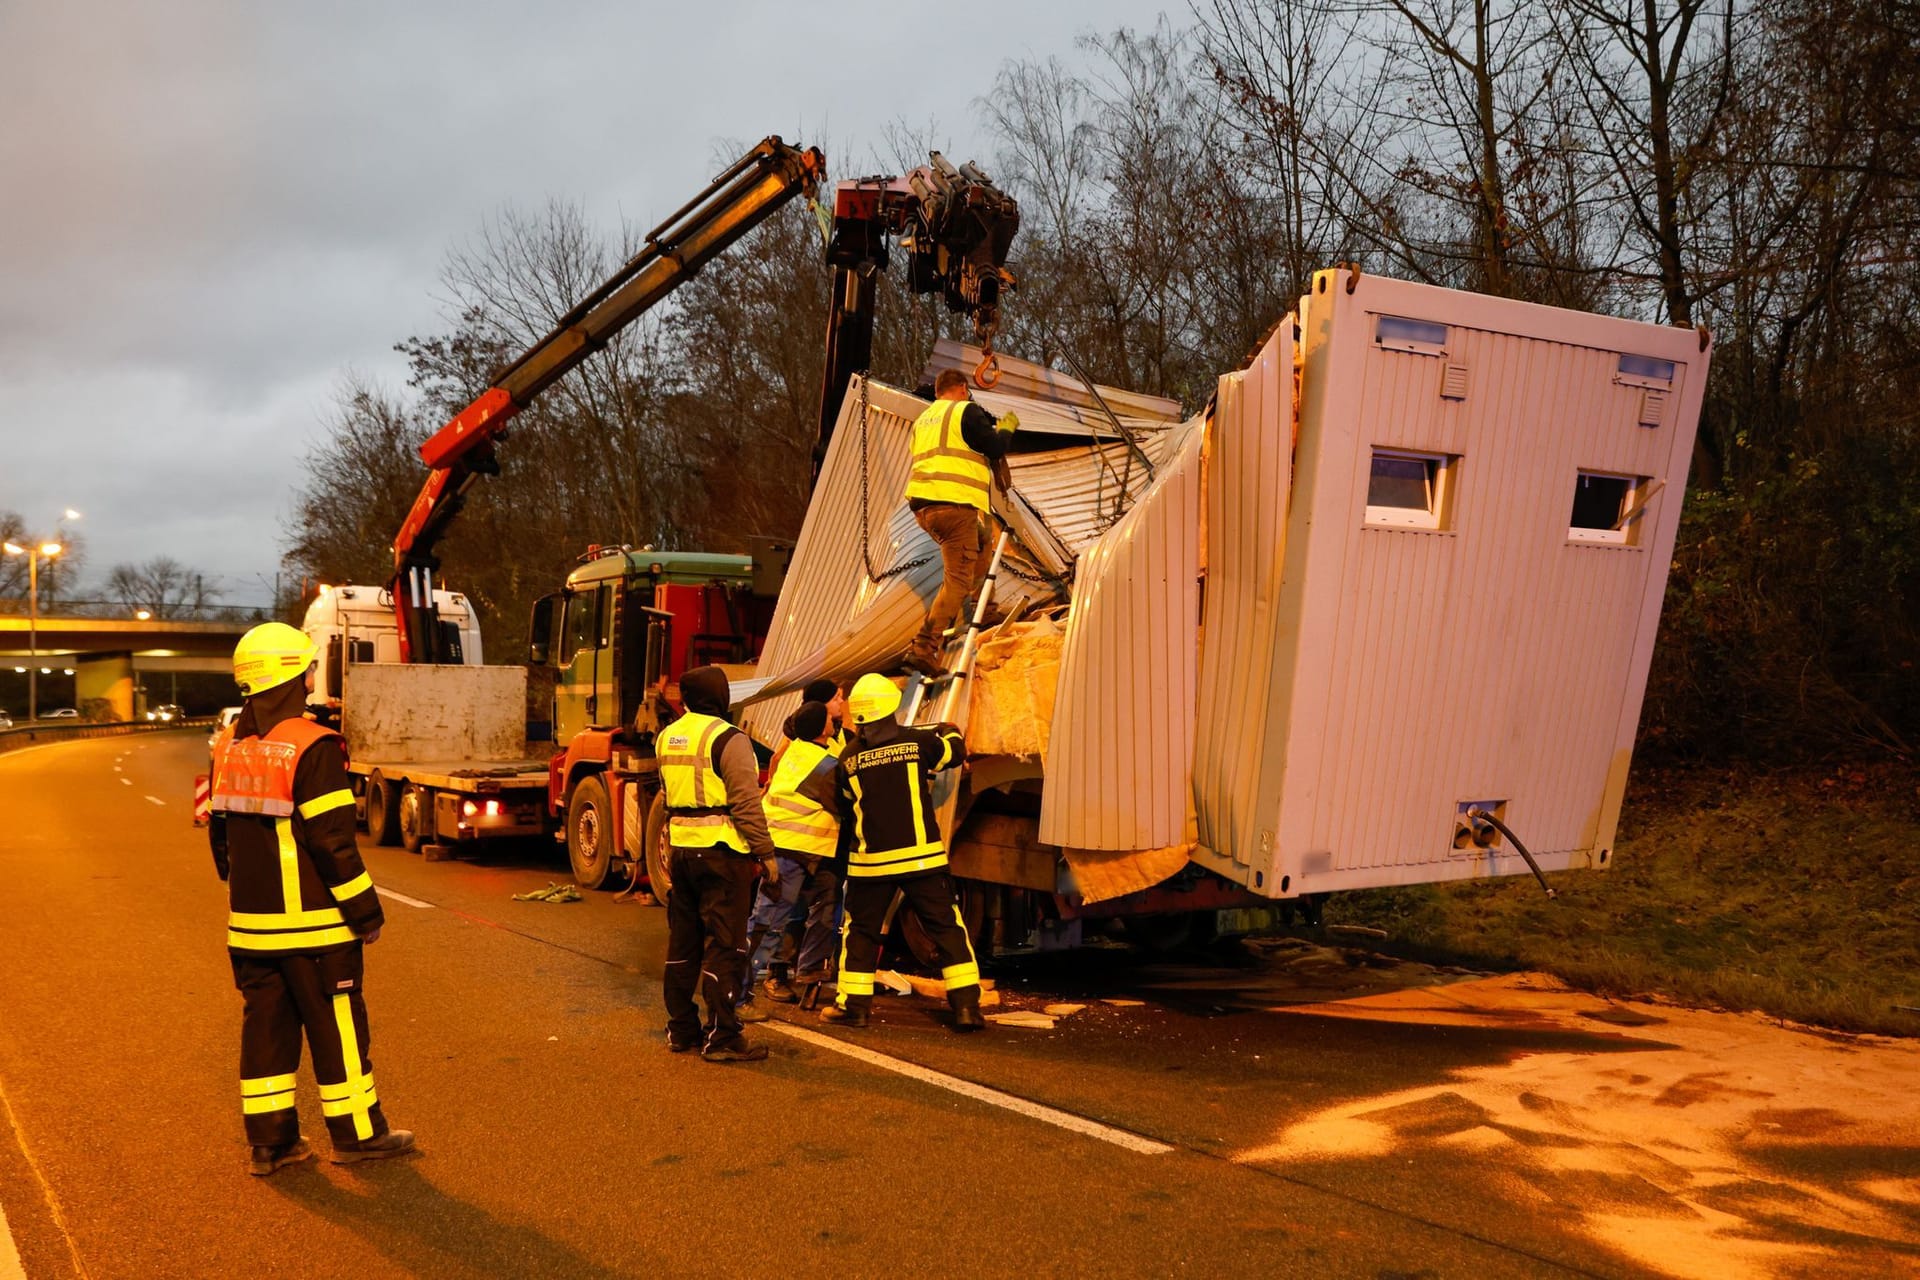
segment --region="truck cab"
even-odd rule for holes
[[[392,598],[384,587],[358,585],[322,586],[304,614],[302,629],[318,646],[320,659],[309,704],[317,710],[338,711],[348,665],[401,662],[400,644]],[[481,665],[483,661],[480,629],[475,609],[462,593],[437,589],[433,594],[445,652],[454,660],[449,665]]]
[[[648,548],[590,547],[560,590],[535,602],[529,628],[529,664],[555,672],[550,715],[556,752],[549,766],[548,797],[551,815],[563,821],[572,869],[582,887],[598,887],[618,868],[649,876],[657,894],[664,889],[664,869],[645,833],[663,823],[655,812],[658,782],[652,747],[655,732],[678,715],[677,681],[686,670],[708,664],[732,667],[741,679],[751,674],[770,626],[792,549],[789,543],[757,539],[751,555],[653,551]]]

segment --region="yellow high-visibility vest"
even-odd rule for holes
[[[773,842],[781,851],[831,858],[837,851],[840,826],[837,815],[796,790],[821,762],[835,753],[811,741],[789,741],[763,795],[763,810]]]
[[[988,511],[992,474],[988,458],[965,444],[960,421],[970,401],[935,400],[915,421],[912,437],[912,463],[907,490],[907,498],[967,505]]]
[[[726,846],[743,853],[748,849],[732,818],[724,779],[713,765],[712,748],[718,737],[732,727],[723,719],[689,711],[662,731],[656,742],[656,759],[668,809],[670,843],[683,848]]]

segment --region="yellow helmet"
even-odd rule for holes
[[[303,676],[316,659],[317,647],[311,639],[298,629],[282,622],[268,622],[250,629],[237,644],[233,657],[235,679],[243,695],[251,697]]]
[[[868,673],[860,677],[853,686],[847,700],[848,709],[855,723],[863,725],[892,716],[901,704],[901,689],[889,678],[878,673]]]

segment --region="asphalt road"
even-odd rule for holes
[[[387,900],[388,926],[366,965],[377,1081],[390,1118],[420,1135],[420,1155],[384,1164],[331,1167],[312,1083],[303,1068],[300,1110],[323,1161],[249,1178],[235,1090],[239,1006],[223,946],[224,891],[190,815],[190,778],[206,757],[201,736],[182,734],[64,744],[0,756],[0,1278],[181,1276],[1166,1275],[1470,1276],[1647,1274],[1646,1255],[1617,1249],[1578,1226],[1573,1200],[1600,1195],[1661,1217],[1660,1189],[1646,1178],[1516,1186],[1509,1164],[1469,1147],[1428,1144],[1297,1162],[1258,1153],[1302,1119],[1540,1055],[1596,1062],[1644,1051],[1645,1042],[1554,1026],[1414,1027],[1272,1012],[1298,973],[1144,963],[1112,951],[1003,967],[1009,1004],[1030,1009],[1060,998],[1088,1005],[1053,1029],[954,1037],[931,1001],[888,999],[870,1033],[843,1032],[786,1012],[804,1036],[763,1028],[769,1062],[725,1067],[665,1052],[659,991],[665,913],[595,893],[579,904],[513,903],[510,894],[566,877],[563,860],[427,864],[396,849],[364,849]],[[1916,1258],[1842,1233],[1826,1252],[1871,1274]],[[999,1092],[988,1100],[897,1070],[896,1060]],[[1425,1103],[1411,1124],[1443,1132],[1459,1118]],[[1664,1270],[1714,1275],[1713,1258],[1689,1257]],[[1894,1177],[1912,1173],[1908,1151],[1888,1155]],[[830,1044],[853,1043],[882,1061],[846,1057]]]

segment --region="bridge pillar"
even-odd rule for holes
[[[75,666],[75,702],[82,714],[92,719],[131,720],[135,717],[133,663],[131,653],[108,653],[96,655],[78,655],[69,659]]]

